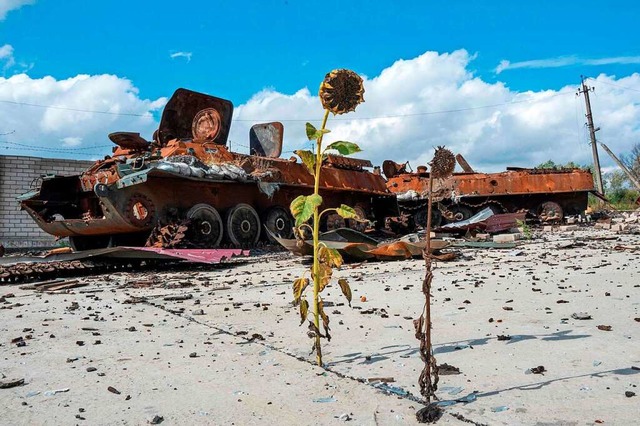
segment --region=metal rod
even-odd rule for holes
[[[599,143],[602,147],[611,157],[627,176],[634,185],[640,190],[640,183],[638,180],[631,172],[613,153],[604,143]]]

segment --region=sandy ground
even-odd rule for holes
[[[0,372],[6,379],[25,378],[25,385],[0,390],[1,425],[34,424],[146,425],[154,416],[163,417],[162,424],[339,424],[414,425],[420,398],[417,379],[422,366],[411,320],[419,315],[423,301],[420,288],[425,269],[421,260],[349,265],[335,274],[350,280],[354,295],[353,308],[347,307],[335,283],[325,295],[334,339],[322,342],[327,370],[314,366],[305,327],[299,327],[298,309],[292,307],[291,283],[306,267],[302,259],[281,252],[213,268],[158,273],[120,273],[84,278],[90,285],[62,294],[43,294],[9,285],[0,288],[0,294],[14,293],[0,308]],[[523,242],[516,250],[463,249],[457,262],[438,263],[434,280],[434,351],[439,364],[446,363],[460,368],[461,375],[441,375],[438,396],[442,401],[471,400],[446,406],[439,424],[544,425],[638,425],[640,396],[626,397],[625,392],[640,393],[640,262],[640,251],[615,251],[615,245],[640,245],[640,237],[583,227],[575,232],[538,233],[533,240]],[[393,377],[386,389],[375,388],[367,379]],[[167,301],[165,296],[192,295],[191,300]],[[593,319],[573,319],[572,313],[588,313]],[[531,374],[530,367],[545,366],[544,374]],[[18,346],[10,340],[23,336],[27,346]],[[557,248],[575,240],[578,247]],[[125,303],[144,296],[148,302]],[[599,330],[597,325],[610,325],[611,331]],[[618,239],[593,240],[604,235]],[[510,336],[510,340],[497,340],[498,335]]]

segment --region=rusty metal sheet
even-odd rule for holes
[[[485,231],[488,233],[496,233],[508,230],[512,228],[518,227],[518,222],[524,222],[526,215],[523,211],[519,213],[510,213],[494,215],[485,221]]]
[[[236,256],[248,256],[250,251],[239,249],[166,249],[146,247],[111,247],[113,248],[96,249],[70,253],[58,253],[45,256],[24,256],[6,257],[0,258],[0,265],[5,266],[21,263],[29,263],[62,262],[87,259],[114,258],[131,259],[177,259],[197,263],[213,264],[222,262]]]

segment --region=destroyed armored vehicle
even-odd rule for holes
[[[495,214],[504,213],[527,212],[527,216],[545,222],[561,221],[565,216],[583,214],[588,205],[588,193],[596,193],[591,172],[580,169],[533,169],[508,167],[506,171],[497,173],[480,173],[473,170],[459,154],[456,158],[465,171],[455,173],[447,179],[434,179],[433,184],[434,206],[432,210],[432,220],[433,226],[466,220],[485,208],[490,207]],[[416,172],[407,172],[408,163],[399,164],[387,159],[383,164],[383,172],[387,179],[387,188],[396,194],[404,226],[411,228],[426,226],[427,200],[429,192],[429,173],[424,166],[418,167]]]
[[[34,189],[18,198],[21,205],[44,231],[58,237],[69,237],[72,246],[78,250],[121,245],[178,247],[180,241],[191,247],[216,247],[222,245],[250,247],[270,237],[264,228],[282,237],[291,238],[294,221],[289,211],[290,202],[298,196],[313,193],[314,178],[299,160],[280,158],[284,128],[279,122],[254,125],[250,130],[250,155],[231,152],[226,146],[232,119],[233,106],[230,101],[179,88],[164,107],[159,127],[150,143],[137,133],[121,132],[108,135],[116,145],[111,156],[97,162],[79,176],[45,176],[35,183]],[[389,192],[382,177],[365,169],[372,166],[369,161],[328,154],[322,168],[320,190],[326,208],[347,204],[354,207],[361,216],[382,227],[386,216],[398,215],[395,195]],[[345,221],[337,215],[329,215],[321,226],[326,230],[345,226]],[[347,220],[346,225],[362,229],[362,222]]]

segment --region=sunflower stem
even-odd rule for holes
[[[427,228],[425,250],[426,274],[425,279],[426,283],[425,288],[425,324],[427,360],[425,367],[425,372],[428,379],[429,387],[426,397],[428,404],[431,400],[432,391],[431,386],[431,354],[432,350],[431,331],[431,284],[432,278],[430,275],[432,274],[431,255],[431,235],[432,215],[433,173],[429,173],[429,192],[427,214]]]
[[[319,227],[320,221],[319,206],[314,207],[313,224],[313,268],[314,290],[314,323],[318,331],[320,324],[319,302],[320,278],[319,271]],[[314,191],[314,195],[319,195],[320,174],[322,163],[322,144],[323,134],[321,134],[316,141],[316,157]],[[320,335],[316,334],[315,339],[316,357],[318,366],[322,367],[322,355],[320,343]],[[326,109],[324,115],[322,123],[321,130],[325,129],[330,110]]]

